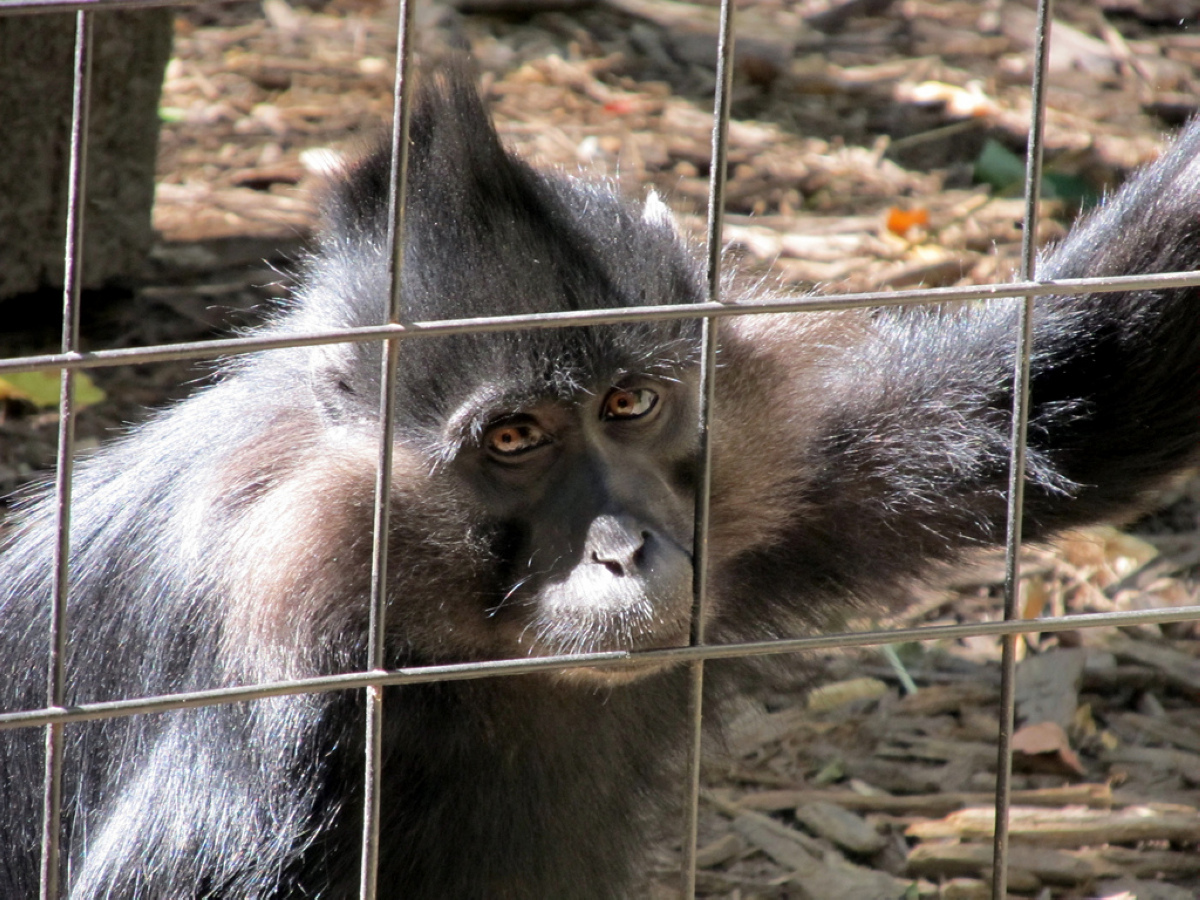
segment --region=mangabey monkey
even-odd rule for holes
[[[397,666],[684,644],[688,631],[699,327],[687,321],[408,340],[401,345],[386,663]],[[72,537],[69,702],[79,703],[351,670],[364,666],[381,347],[360,343],[262,353],[227,363],[217,383],[86,461],[77,477]],[[994,303],[967,308],[738,318],[722,323],[715,418],[710,639],[715,642],[811,632],[851,605],[896,601],[907,581],[1003,534],[1015,304]],[[387,694],[382,876],[385,896],[413,898],[621,898],[631,893],[644,848],[674,797],[684,732],[685,673],[646,666],[393,688]],[[63,870],[71,898],[347,898],[357,891],[362,715],[360,692],[347,691],[67,726]],[[413,320],[701,301],[703,277],[659,200],[633,210],[609,189],[535,171],[503,149],[468,78],[456,73],[427,78],[414,113],[403,293]],[[1127,510],[1145,490],[1194,458],[1200,431],[1200,290],[1042,299],[1037,306],[1026,531],[1030,538]],[[1200,265],[1200,126],[1192,126],[1168,153],[1089,220],[1041,267],[1043,276],[1066,277],[1188,269]],[[353,166],[328,199],[325,228],[296,297],[265,329],[276,334],[382,322],[387,291],[385,153]],[[43,704],[53,515],[42,500],[20,514],[0,566],[4,708]],[[43,734],[31,729],[2,732],[0,897],[34,896],[38,862]]]

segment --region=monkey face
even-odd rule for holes
[[[481,422],[475,438],[462,447],[453,464],[455,477],[470,485],[483,519],[494,563],[491,589],[484,615],[514,656],[657,648],[687,644],[692,602],[692,541],[696,455],[695,375],[685,371],[674,377],[626,376],[593,390],[511,406],[487,405],[460,413]],[[625,679],[629,674],[590,669],[586,677]]]
[[[692,596],[691,553],[697,445],[696,378],[701,326],[694,318],[595,326],[431,335],[402,342],[396,367],[389,615],[390,659],[398,665],[666,647],[687,643]],[[431,94],[443,112],[414,118],[401,285],[405,318],[416,322],[697,303],[706,297],[704,275],[662,201],[652,195],[639,209],[609,189],[535,171],[508,154],[490,127],[473,91]],[[328,204],[331,228],[312,266],[292,327],[367,326],[386,320],[393,259],[387,244],[389,158],[379,153],[354,166]],[[381,345],[359,342],[297,353],[322,423],[337,436],[326,460],[345,454],[347,442],[361,441],[364,462],[378,445]],[[361,466],[358,498],[370,496],[369,466]],[[325,599],[330,621],[348,618]],[[338,548],[338,567],[353,556]],[[355,558],[363,572],[364,539]],[[371,508],[359,499],[355,515]]]

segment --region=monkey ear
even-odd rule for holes
[[[679,224],[673,213],[658,193],[652,189],[648,194],[645,201],[642,214],[642,219],[647,225],[668,230],[678,238],[683,238]]]

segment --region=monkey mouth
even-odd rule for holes
[[[672,604],[655,604],[654,616],[640,617],[619,609],[609,616],[597,617],[590,610],[575,616],[555,615],[552,622],[538,621],[532,630],[535,636],[527,650],[533,656],[562,656],[586,653],[616,652],[635,654],[631,661],[616,665],[578,667],[560,670],[556,677],[573,682],[600,683],[613,685],[633,682],[671,667],[673,663],[657,659],[638,661],[637,653],[682,647],[689,644],[691,603],[690,593]]]
[[[507,639],[515,643],[521,654],[532,657],[563,656],[591,653],[636,653],[688,646],[693,605],[691,554],[661,542],[651,542],[647,551],[621,565],[583,560],[555,578],[528,581],[508,598]],[[672,665],[659,659],[640,661],[635,658],[616,665],[592,666],[558,670],[562,679],[614,685],[638,680]]]

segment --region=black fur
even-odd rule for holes
[[[680,642],[679,599],[690,590],[671,543],[691,525],[680,509],[694,486],[695,444],[687,429],[698,347],[695,322],[410,340],[402,344],[387,662],[389,666]],[[73,518],[68,703],[80,703],[355,669],[363,666],[380,349],[374,343],[267,352],[229,364],[218,383],[80,465]],[[1015,304],[997,303],[966,309],[747,318],[723,322],[715,432],[711,640],[799,633],[833,623],[848,605],[897,602],[912,579],[1003,533]],[[634,678],[526,676],[388,690],[385,713],[383,895],[410,898],[621,898],[633,891],[644,850],[672,805],[685,733],[685,675],[665,669]],[[64,808],[65,880],[72,898],[343,898],[357,895],[362,709],[353,691],[68,726]],[[414,320],[696,301],[704,296],[698,267],[654,202],[640,212],[604,188],[537,172],[504,151],[467,79],[453,74],[427,81],[414,114],[404,285],[405,313]],[[1200,428],[1200,292],[1191,289],[1039,301],[1036,325],[1027,536],[1127,512],[1147,490],[1195,458]],[[1061,277],[1190,269],[1200,264],[1200,125],[1191,126],[1169,154],[1108,203],[1042,265],[1042,275]],[[327,200],[327,228],[297,298],[266,330],[282,333],[382,322],[387,294],[385,154],[357,165]],[[653,441],[615,425],[631,455],[609,467],[585,453],[570,480],[491,467],[480,447],[511,411],[574,410],[644,377],[671,403]],[[38,708],[43,698],[53,514],[39,499],[26,505],[0,558],[0,659],[4,709]],[[38,872],[42,732],[30,729],[0,732],[0,897],[33,896]],[[634,559],[661,552],[641,594],[561,594],[590,554],[612,571],[641,564],[596,556],[646,519]]]

